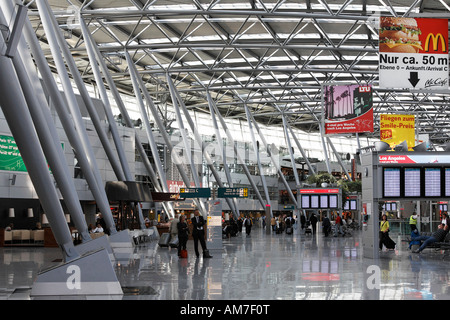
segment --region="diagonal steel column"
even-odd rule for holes
[[[225,173],[229,187],[233,187],[233,182],[230,171],[227,161],[226,148],[224,148],[223,143],[218,125],[216,117],[215,112],[212,106],[212,103],[207,103],[211,114],[211,118],[214,127],[217,140],[217,144],[222,155],[224,168]],[[232,211],[236,214],[236,219],[240,217],[239,207],[236,198],[232,198],[233,202],[234,210]],[[209,90],[206,91],[208,102],[212,101]]]
[[[79,16],[80,25],[91,67],[94,75],[101,99],[103,103],[105,113],[109,124],[109,128],[116,148],[123,172],[123,176],[116,175],[119,180],[125,180],[130,181],[134,180],[131,173],[120,137],[115,120],[114,119],[110,103],[96,59],[95,54],[94,44],[81,15]]]
[[[124,180],[124,174],[122,169],[119,165],[114,152],[112,149],[105,131],[101,123],[100,117],[99,117],[91,98],[86,88],[65,40],[58,30],[59,26],[50,10],[50,6],[47,6],[50,19],[53,25],[53,30],[55,30],[56,39],[58,43],[74,81],[84,102],[91,119],[107,157],[118,180]]]
[[[287,121],[285,118],[284,114],[282,114],[283,128],[285,136],[289,151],[291,163],[292,164],[293,172],[296,184],[297,200],[297,206],[295,210],[296,213],[300,209],[301,201],[299,189],[301,188],[300,181],[298,174],[295,160],[294,156],[294,152],[293,148],[291,144],[291,140],[289,134],[289,132],[287,126]]]
[[[75,225],[81,236],[82,241],[86,241],[91,240],[75,186],[70,175],[56,129],[53,122],[48,107],[43,103],[46,103],[44,96],[36,93],[40,90],[33,87],[41,84],[38,77],[34,77],[34,83],[27,76],[27,72],[20,58],[16,56],[13,60],[15,68],[17,73],[37,132],[46,157],[61,193]],[[21,54],[27,52],[23,46],[19,46]],[[33,69],[34,65],[29,65],[30,74]]]
[[[47,163],[42,150],[30,115],[26,107],[27,103],[20,89],[20,84],[16,76],[12,61],[0,53],[0,88],[2,88],[2,94],[0,94],[0,104],[12,134],[15,140],[28,171],[29,175],[43,208],[46,213],[53,233],[56,241],[62,250],[65,262],[78,258],[80,256],[77,252],[73,244],[72,237],[65,218],[55,186],[49,172]],[[5,43],[2,36],[0,34],[0,47],[4,47]]]
[[[284,115],[282,115],[283,127],[284,132],[289,151],[291,163],[293,168],[293,172],[296,183],[296,186],[300,186],[300,181],[296,167],[296,166],[293,149],[292,147],[288,129],[287,128],[287,122]]]
[[[210,154],[206,151],[206,146],[201,138],[189,113],[179,94],[175,88],[171,78],[169,74],[167,74],[167,80],[172,97],[172,100],[178,101],[177,106],[181,106],[183,110],[184,115],[191,129],[194,134],[195,140],[199,146],[201,150],[207,164],[215,178],[216,181],[219,187],[224,187],[223,183],[220,178],[220,177],[215,168],[212,160]],[[232,201],[227,197],[225,200],[234,213],[237,214]]]
[[[18,76],[37,132],[46,157],[49,162],[53,174],[75,225],[81,236],[82,241],[86,241],[91,240],[75,186],[72,180],[55,126],[51,116],[47,101],[39,78],[35,71],[35,66],[32,60],[23,35],[18,43],[18,50],[19,56],[15,56],[13,63]],[[13,16],[14,12],[14,7],[10,1],[3,1],[0,5],[7,16]],[[3,16],[3,22],[5,23]]]
[[[301,153],[303,158],[304,158],[306,163],[308,167],[310,172],[314,175],[315,175],[315,171],[310,162],[307,155],[304,150],[297,138],[291,126],[287,123],[286,122],[287,127],[288,127],[295,142]]]
[[[269,205],[270,209],[270,216],[273,217],[273,212],[270,198],[266,181],[265,177],[261,163],[259,153],[259,143],[256,141],[251,120],[251,116],[247,106],[244,102],[244,106],[247,117],[247,122],[249,126],[249,129],[253,145],[257,159],[257,164],[260,172],[260,176],[264,191],[267,203]]]
[[[90,35],[83,19],[80,14],[79,18],[86,44],[89,48],[90,59],[95,67],[97,66],[95,60],[95,58],[106,80],[128,128],[133,128],[133,124],[131,119],[114,82],[102,57],[98,49]],[[161,191],[161,186],[157,176],[151,165],[140,140],[139,136],[135,132],[135,146],[138,151],[155,189],[156,191]],[[136,180],[131,176],[131,172],[129,172],[125,156],[119,152],[122,166],[124,168],[125,178],[130,181]],[[108,103],[104,104],[105,111],[108,116],[108,120],[110,123],[110,127],[114,132],[115,124],[112,114],[111,108],[108,99]],[[140,205],[137,206],[141,229],[145,228],[144,219]],[[115,139],[117,149],[121,150],[121,143],[120,139],[117,135]],[[169,216],[172,211],[168,208]],[[103,80],[98,81],[103,85]],[[162,205],[167,209],[167,204]],[[98,78],[101,75],[97,74]]]
[[[270,158],[273,164],[276,168],[279,176],[285,186],[289,196],[295,205],[297,206],[297,200],[294,196],[291,189],[290,189],[289,185],[284,177],[283,173],[282,173],[279,165],[273,155],[272,152],[269,152]],[[257,131],[266,149],[268,150],[268,145],[266,141],[264,136],[259,128],[259,126],[251,114],[250,113],[251,120],[252,120]]]
[[[338,161],[346,175],[349,181],[351,181],[351,178],[349,174],[347,169],[342,161],[341,157],[340,157],[335,148],[330,138],[326,136],[328,144],[330,145]]]
[[[131,76],[132,83],[135,94],[136,99],[138,104],[143,121],[147,136],[154,159],[156,166],[156,168],[160,178],[159,180],[163,192],[169,192],[166,175],[162,165],[161,160],[159,156],[158,150],[155,138],[153,134],[152,130],[144,104],[140,91],[139,85],[135,77]],[[174,213],[172,204],[169,202],[163,204],[168,210],[169,214]],[[131,70],[131,64],[133,63],[128,53],[129,52],[125,52],[126,59],[129,66],[129,70]]]
[[[100,52],[98,48],[90,36],[89,32],[86,32],[85,37],[91,39],[92,46],[97,62],[113,96],[122,115],[127,127],[133,128],[133,125],[131,119],[125,106],[114,82],[111,76]],[[136,147],[140,155],[146,169],[149,174],[151,179],[154,186],[157,191],[161,191],[161,187],[156,174],[151,165],[148,159],[139,137],[136,133],[135,135],[135,141]],[[84,21],[80,16],[80,23],[85,25]],[[110,112],[108,109],[106,112]]]
[[[149,107],[155,121],[166,144],[168,148],[172,158],[186,186],[190,186],[190,180],[181,165],[181,160],[178,155],[174,150],[173,146],[167,133],[164,125],[158,114],[157,110],[142,80],[139,76],[134,64],[132,62],[129,67],[130,76],[135,78],[138,82],[140,88],[146,102]],[[197,204],[197,205],[201,211],[203,207],[198,200],[194,200]]]
[[[235,143],[233,137],[232,137],[227,125],[217,108],[211,99],[209,99],[208,103],[210,104],[215,111],[215,113],[217,116],[222,126],[222,127],[226,134],[228,139],[233,146],[234,150],[239,162],[240,162],[244,171],[244,172],[248,179],[250,184],[255,192],[256,195],[264,211],[266,204],[263,199],[247,167],[244,160],[242,159]]]
[[[193,147],[188,139],[186,134],[187,132],[185,128],[180,110],[182,104],[179,100],[169,74],[166,74],[166,79],[169,87],[169,91],[172,99],[172,102],[176,117],[177,121],[185,148],[185,153],[187,157],[189,163],[191,167],[191,170],[195,185],[197,188],[200,187],[200,183],[196,167],[193,158],[192,153]],[[201,142],[197,142],[201,146]],[[185,117],[189,115],[185,115]]]
[[[47,72],[44,84],[49,87],[52,94],[58,114],[66,132],[75,151],[77,159],[79,160],[84,174],[92,192],[101,211],[109,232],[111,234],[117,233],[112,215],[100,175],[96,164],[96,160],[90,145],[77,103],[64,62],[61,55],[57,40],[58,30],[54,30],[45,0],[37,0],[37,5],[55,63],[66,94],[67,105],[73,118],[70,118],[66,108],[66,104],[63,100],[52,78],[50,70],[46,70],[48,67],[45,60],[41,62],[41,72]],[[30,38],[35,37],[33,31],[26,27],[28,34],[28,41],[34,41]],[[39,52],[33,52],[33,55],[43,55]]]

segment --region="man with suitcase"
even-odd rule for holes
[[[209,255],[209,251],[207,249],[205,239],[205,222],[203,216],[201,216],[198,209],[197,208],[194,212],[194,216],[191,220],[193,225],[192,235],[194,240],[194,246],[195,252],[197,257],[199,257],[198,244],[199,240],[203,251],[203,258],[211,258],[213,257]]]

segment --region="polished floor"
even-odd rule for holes
[[[449,257],[444,257],[442,252],[427,249],[421,254],[410,253],[406,243],[397,238],[397,250],[381,252],[379,259],[367,259],[362,256],[361,236],[360,231],[354,231],[353,235],[344,237],[325,237],[320,233],[313,236],[296,229],[293,235],[279,234],[267,234],[263,229],[254,227],[250,236],[243,234],[223,240],[223,250],[212,250],[212,259],[196,258],[193,252],[193,241],[188,241],[189,259],[179,259],[175,249],[159,247],[156,240],[149,241],[129,249],[129,257],[114,261],[114,267],[124,295],[117,297],[89,296],[77,297],[60,297],[50,296],[46,299],[74,299],[167,300],[235,300],[391,300],[450,300],[450,286]],[[58,248],[38,248],[26,247],[4,248],[0,249],[0,300],[33,300],[29,293],[39,270],[61,264],[61,254]]]

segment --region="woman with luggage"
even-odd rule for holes
[[[381,251],[382,249],[383,243],[388,250],[394,250],[395,248],[396,243],[389,237],[389,222],[388,222],[386,214],[382,214],[382,219],[380,223],[379,248]]]
[[[179,244],[178,247],[178,256],[181,258],[187,258],[187,251],[186,247],[188,239],[188,235],[189,231],[188,230],[188,226],[186,222],[186,217],[184,214],[180,216],[179,220],[180,220],[177,225],[178,233]]]

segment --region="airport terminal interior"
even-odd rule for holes
[[[1,0],[0,13],[0,300],[52,300],[269,301],[322,300],[448,300],[450,296],[449,250],[450,148],[448,61],[450,4],[445,0],[50,0]]]

